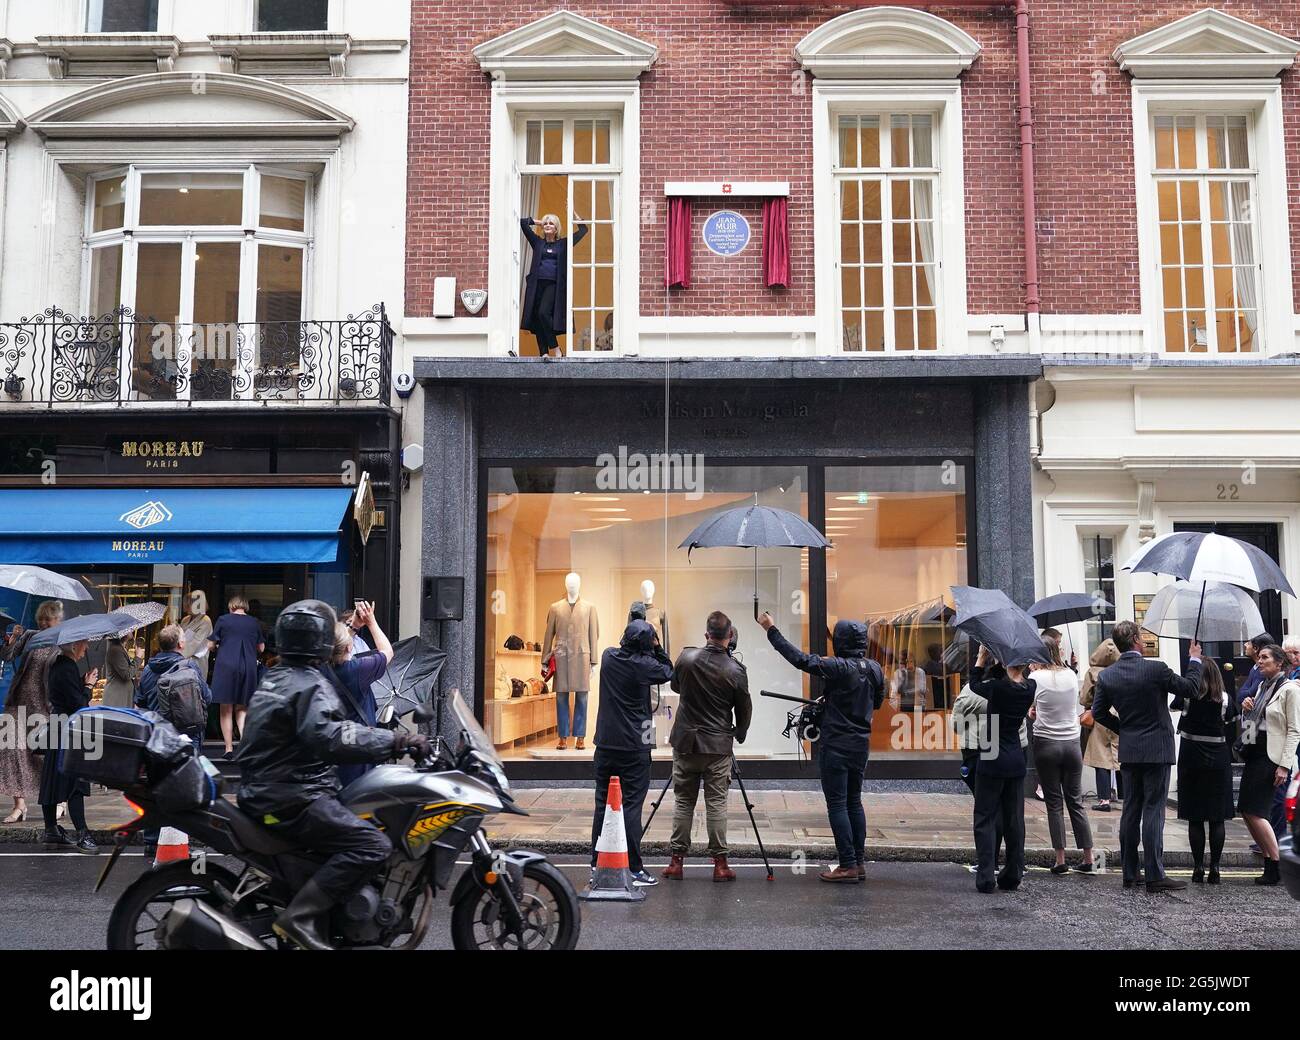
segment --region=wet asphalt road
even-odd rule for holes
[[[581,947],[611,949],[716,948],[757,949],[1194,949],[1198,948],[1291,949],[1300,947],[1300,906],[1282,888],[1260,889],[1251,883],[1251,872],[1233,872],[1219,889],[1199,886],[1171,895],[1149,895],[1143,890],[1123,890],[1118,875],[1057,877],[1033,868],[1018,893],[984,896],[975,892],[973,876],[963,864],[871,863],[866,885],[828,885],[817,880],[815,867],[795,876],[787,865],[778,868],[775,882],[766,882],[761,864],[739,863],[737,883],[712,884],[707,860],[698,860],[684,882],[661,882],[642,904],[584,904]],[[33,852],[30,847],[0,846],[0,949],[103,949],[106,924],[115,897],[144,866],[138,853],[120,861],[104,892],[91,892],[104,858]],[[448,907],[440,901],[424,947],[449,948]],[[586,867],[572,857],[558,857],[577,888],[586,882]]]

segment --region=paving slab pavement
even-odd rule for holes
[[[974,856],[970,796],[963,793],[864,792],[868,829],[868,859],[914,861],[970,861]],[[501,815],[487,823],[492,842],[510,847],[528,846],[550,854],[589,852],[593,799],[591,787],[519,789],[518,800],[530,816]],[[774,861],[800,857],[813,861],[829,861],[835,854],[823,803],[815,791],[750,790],[754,816],[764,848]],[[87,801],[87,820],[98,841],[108,843],[110,828],[131,819],[132,811],[119,792],[97,790]],[[1039,864],[1054,862],[1044,804],[1030,797],[1025,804],[1027,862]],[[759,846],[738,790],[733,787],[728,810],[729,845],[733,856],[754,856]],[[1088,811],[1096,848],[1115,867],[1118,862],[1119,803],[1110,813]],[[665,855],[668,851],[674,800],[670,789],[641,842],[646,855]],[[1249,851],[1250,837],[1239,818],[1228,823],[1223,866],[1254,867],[1261,861]],[[1165,861],[1171,867],[1190,866],[1186,825],[1169,809],[1165,833]],[[39,844],[43,829],[36,809],[25,823],[0,826],[0,842]],[[704,856],[705,823],[702,798],[693,817],[694,855]],[[648,819],[657,786],[648,797],[644,813]],[[1066,858],[1072,863],[1077,859],[1071,839]]]

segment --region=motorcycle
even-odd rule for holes
[[[575,891],[563,873],[538,852],[493,850],[481,828],[486,817],[499,812],[527,815],[514,801],[499,757],[459,693],[454,690],[447,705],[457,733],[452,744],[436,734],[426,759],[379,766],[344,788],[339,801],[389,835],[395,850],[380,874],[332,912],[328,933],[335,948],[379,947],[408,950],[417,948],[427,935],[434,898],[450,886],[455,864],[466,850],[472,859],[450,891],[453,947],[463,950],[496,949],[568,950],[576,947],[580,932],[580,910]],[[288,946],[273,933],[271,924],[322,861],[273,834],[217,792],[202,808],[166,809],[161,785],[137,783],[124,792],[138,817],[116,829],[116,846],[95,887],[99,892],[132,835],[163,826],[175,827],[243,866],[233,871],[209,856],[152,868],[129,885],[116,902],[108,925],[108,949],[279,949]],[[211,781],[218,784],[219,773],[206,759],[190,759]],[[391,712],[380,724],[396,725]]]

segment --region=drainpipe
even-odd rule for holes
[[[884,6],[915,8],[946,7],[1014,7],[1016,20],[1018,97],[1022,169],[1022,201],[1024,220],[1025,267],[1024,271],[1026,326],[1032,351],[1037,352],[1039,345],[1040,282],[1036,236],[1036,192],[1033,133],[1034,122],[1031,91],[1029,30],[1030,24],[1028,0],[887,0],[883,3],[872,0],[838,0],[833,6],[854,8]],[[726,6],[734,8],[770,7],[827,7],[825,0],[723,0]]]

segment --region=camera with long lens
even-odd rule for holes
[[[813,700],[763,690],[759,696],[788,701],[801,705],[799,711],[791,710],[787,712],[787,720],[782,732],[782,737],[789,738],[793,732],[802,740],[814,742],[819,739],[821,721],[825,706],[824,697]]]

